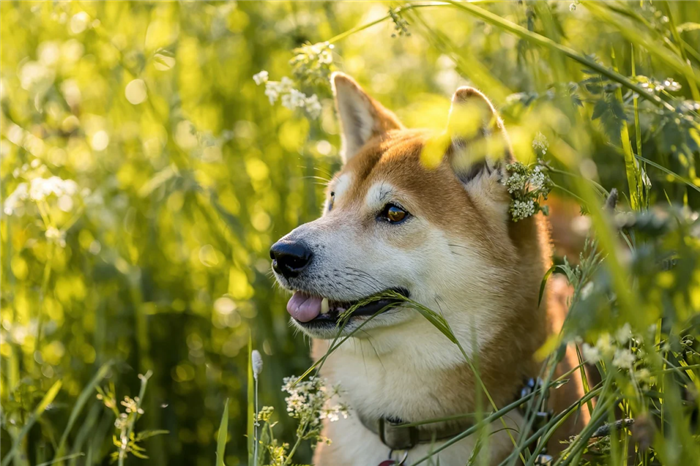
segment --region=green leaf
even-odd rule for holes
[[[228,426],[228,404],[229,400],[227,399],[225,403],[223,414],[221,420],[220,426],[218,432],[217,439],[216,466],[225,466],[224,460],[226,443],[227,442]]]

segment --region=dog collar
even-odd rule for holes
[[[453,421],[438,427],[427,425],[420,427],[396,417],[383,417],[370,419],[358,412],[358,418],[365,427],[379,437],[383,444],[392,451],[401,450],[409,450],[420,444],[432,443],[453,438],[475,425],[472,420]],[[530,378],[526,380],[518,395],[514,396],[514,401],[524,398],[540,387],[543,382],[539,379]],[[546,424],[551,416],[551,412],[546,412],[543,407],[543,412],[536,412],[535,417],[538,421],[537,424]]]
[[[364,426],[379,437],[383,444],[387,446],[390,450],[409,450],[419,444],[428,443],[444,440],[454,437],[468,429],[475,424],[470,421],[463,421],[459,423],[452,423],[436,428],[420,428],[398,418],[384,417],[371,420],[362,415],[358,415],[359,419]]]

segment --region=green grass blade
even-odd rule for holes
[[[254,458],[255,445],[254,442],[254,418],[255,414],[254,399],[255,395],[252,362],[252,335],[249,334],[248,350],[247,391],[247,438],[248,460],[248,465],[252,466],[256,466],[257,458]]]
[[[561,45],[546,37],[528,30],[519,25],[502,18],[484,9],[471,4],[452,1],[448,1],[448,3],[473,15],[492,25],[502,29],[530,42],[562,53],[568,57],[633,91],[658,106],[664,107],[669,110],[674,111],[675,109],[669,104],[626,77],[608,68],[566,46]]]
[[[546,272],[543,277],[540,286],[538,300],[538,308],[541,304],[542,300],[548,279],[551,275],[556,269],[557,267],[556,265],[552,265]]]
[[[65,460],[74,459],[85,456],[85,454],[81,452],[79,453],[72,454],[58,458],[56,458],[51,461],[38,464],[37,466],[47,466],[61,462]]]
[[[640,189],[642,184],[640,172],[635,161],[630,139],[627,120],[623,118],[620,130],[620,140],[623,152],[625,164],[625,171],[627,180],[630,199],[630,205],[632,209],[636,211],[641,209]],[[615,92],[615,97],[620,104],[624,105],[621,88],[617,88]],[[612,57],[615,63],[614,49],[613,48]]]
[[[48,406],[56,397],[62,385],[62,381],[59,380],[49,389],[37,407],[27,421],[14,440],[12,447],[3,459],[0,465],[5,466],[9,464],[11,459],[15,457],[24,438],[32,427],[41,416]]]
[[[87,386],[83,389],[76,402],[72,410],[67,424],[61,437],[53,462],[58,462],[60,458],[59,457],[63,454],[68,436],[77,418],[86,403],[92,394],[95,388],[107,374],[112,364],[112,361],[106,363],[101,367]]]
[[[644,157],[637,155],[636,158],[654,167],[675,178],[681,182],[685,184],[696,191],[700,192],[700,187],[696,186],[691,180],[687,179],[682,176],[663,166]]]
[[[697,30],[700,30],[700,23],[687,22],[678,26],[677,29],[680,33],[685,32]]]
[[[679,73],[684,75],[689,82],[697,83],[700,82],[700,73],[694,69],[679,56],[670,52],[667,48],[659,45],[651,38],[642,32],[641,28],[637,27],[627,18],[611,10],[606,4],[588,1],[584,3],[589,12],[601,20],[610,24],[626,38],[631,42],[643,47],[652,55],[660,61]]]
[[[228,429],[228,404],[229,400],[227,399],[225,403],[224,409],[217,437],[216,466],[225,466],[224,460],[225,454],[225,449],[227,441]]]

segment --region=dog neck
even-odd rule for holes
[[[510,402],[525,377],[536,376],[536,367],[522,351],[533,353],[537,345],[529,345],[527,349],[512,339],[510,333],[504,328],[491,335],[487,342],[483,338],[478,344],[468,335],[457,335],[468,361],[457,345],[422,319],[415,321],[415,328],[406,328],[410,339],[405,332],[387,332],[374,338],[352,338],[330,355],[323,366],[321,373],[333,385],[339,385],[343,399],[351,408],[368,418],[391,417],[411,422],[476,411],[478,381],[474,374],[475,368],[493,400],[501,407]],[[316,340],[314,344],[314,359],[321,358],[328,348],[328,341]]]

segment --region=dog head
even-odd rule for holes
[[[505,166],[512,158],[505,129],[488,99],[476,89],[461,87],[453,95],[447,130],[441,134],[406,129],[393,114],[364,92],[357,83],[346,75],[337,73],[331,78],[342,130],[342,168],[328,184],[322,217],[295,229],[271,247],[273,271],[282,287],[295,293],[287,305],[293,323],[310,336],[317,338],[332,338],[341,333],[347,334],[363,326],[353,337],[380,336],[397,329],[430,324],[414,311],[385,299],[357,308],[339,329],[338,318],[355,303],[388,290],[392,290],[442,314],[450,322],[466,322],[458,331],[476,330],[483,334],[498,323],[499,313],[507,312],[502,297],[517,275],[517,248],[511,237],[512,222],[508,213],[510,197],[504,184]]]

